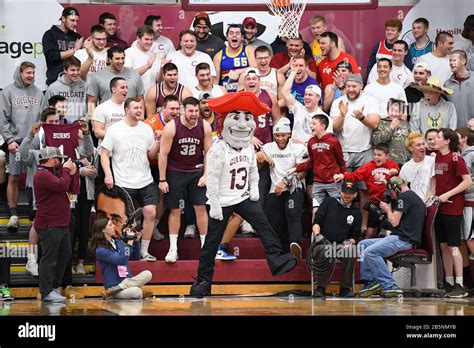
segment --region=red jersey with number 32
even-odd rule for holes
[[[469,174],[469,173],[464,160],[461,156],[454,152],[450,152],[446,155],[443,156],[439,151],[435,158],[435,169],[436,191],[436,195],[439,196],[453,189],[461,183],[463,175]],[[437,213],[449,215],[463,215],[465,196],[464,191],[449,198],[452,203],[447,202],[440,205]]]
[[[168,156],[168,170],[183,172],[199,172],[204,170],[204,127],[202,118],[199,118],[196,126],[191,129],[187,128],[181,121],[181,117],[177,117],[173,120],[176,130],[171,149]]]

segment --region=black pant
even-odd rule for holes
[[[4,257],[0,258],[0,285],[8,285],[10,282],[10,271],[11,259],[9,258],[2,258]]]
[[[211,281],[213,276],[215,263],[215,257],[229,218],[235,212],[247,221],[255,228],[260,239],[265,249],[266,260],[273,275],[277,271],[278,267],[288,260],[290,255],[283,254],[281,245],[275,232],[272,228],[261,208],[257,202],[250,201],[249,198],[240,203],[232,206],[222,208],[223,212],[223,220],[221,221],[209,217],[208,231],[203,248],[202,248],[199,260],[198,275],[199,279]]]
[[[40,239],[40,243],[42,250],[42,257],[39,264],[39,286],[41,294],[44,297],[48,295],[53,289],[59,287],[63,278],[68,261],[71,256],[71,250],[70,233],[68,227],[58,228],[37,229]]]
[[[74,249],[74,236],[76,232],[77,226],[77,210],[75,209],[71,209],[70,222],[69,229],[68,227],[69,234],[69,238],[71,250],[71,253],[69,258],[67,261],[66,269],[64,270],[64,274],[62,278],[62,287],[66,287],[67,286],[72,285],[72,253]]]
[[[268,194],[271,186],[271,180],[269,167],[268,165],[264,165],[263,167],[259,169],[258,174],[259,172],[259,198],[258,202],[261,208],[263,209]]]
[[[289,251],[289,244],[292,242],[300,243],[303,235],[302,220],[303,207],[305,195],[303,190],[293,192],[291,195],[288,190],[284,192],[279,196],[274,193],[269,195],[265,205],[264,211],[270,223],[277,234],[284,250]]]
[[[86,180],[84,177],[81,177],[81,189],[80,193],[78,197],[77,216],[77,226],[75,229],[76,235],[75,235],[73,244],[78,238],[78,259],[85,259],[86,257],[89,236],[90,226],[90,222],[91,210],[93,201],[87,199]]]
[[[340,284],[340,288],[353,288],[353,277],[355,258],[347,257],[336,259],[342,263],[342,274]],[[327,273],[317,278],[317,282],[318,286],[326,287],[329,284],[331,276],[330,272],[333,270],[331,268]]]

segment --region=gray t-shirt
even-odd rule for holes
[[[143,83],[139,74],[131,69],[125,68],[121,73],[113,73],[108,67],[107,69],[94,74],[93,75],[87,89],[87,95],[93,96],[98,98],[98,104],[101,104],[111,98],[112,94],[110,90],[110,82],[114,77],[124,77],[128,84],[128,93],[127,97],[143,96],[145,93]]]
[[[206,40],[200,41],[198,39],[196,49],[201,52],[205,53],[209,55],[212,60],[214,56],[214,55],[226,47],[225,43],[222,39],[218,37],[213,35],[209,35]]]

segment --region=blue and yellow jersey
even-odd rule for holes
[[[220,67],[221,71],[220,74],[219,85],[223,86],[228,92],[236,92],[237,90],[238,80],[229,81],[229,72],[232,70],[244,68],[249,67],[248,56],[248,51],[246,46],[241,45],[241,46],[237,54],[233,56],[229,55],[226,48],[217,53],[218,59],[220,63]]]

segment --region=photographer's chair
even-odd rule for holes
[[[422,239],[420,248],[401,251],[392,256],[387,258],[388,261],[392,262],[394,266],[396,265],[410,269],[410,289],[402,289],[406,293],[411,293],[418,298],[422,293],[427,294],[440,294],[437,289],[416,289],[416,264],[431,264],[434,250],[434,244],[432,234],[434,222],[438,209],[438,205],[432,205],[427,208],[422,235]]]

